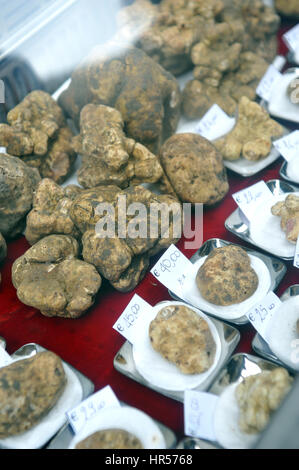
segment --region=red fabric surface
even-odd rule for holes
[[[129,294],[118,293],[107,284],[101,289],[95,306],[82,319],[70,320],[44,317],[35,309],[24,306],[17,298],[15,290],[11,282],[11,267],[14,260],[24,253],[29,246],[24,237],[9,243],[7,260],[1,270],[3,282],[0,287],[0,335],[6,339],[8,352],[11,353],[26,343],[35,342],[55,352],[63,359],[71,364],[93,381],[96,391],[109,384],[115,392],[119,399],[144,411],[154,418],[168,426],[177,433],[178,437],[183,434],[183,406],[179,403],[163,396],[138,384],[115,371],[113,367],[113,359],[125,340],[111,328],[136,292],[152,305],[170,298],[166,289],[157,282],[149,273],[135,291]],[[248,186],[262,179],[266,181],[279,177],[279,169],[282,163],[282,158],[263,171],[252,178],[243,178],[229,171],[230,192],[218,207],[205,209],[204,214],[204,241],[217,237],[244,245],[246,244],[225,230],[224,222],[236,207],[231,195],[235,192]],[[250,325],[241,328],[241,341],[235,352],[251,352],[251,342],[255,333]],[[277,290],[278,296],[289,286],[299,282],[299,272],[287,262],[288,272]],[[189,259],[196,250],[188,251],[184,250],[184,238],[177,245]],[[279,53],[286,53],[285,47],[280,43]]]

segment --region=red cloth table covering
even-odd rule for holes
[[[7,260],[1,269],[2,281],[0,288],[0,335],[6,339],[8,352],[11,353],[26,343],[35,342],[53,351],[80,371],[93,381],[96,391],[109,384],[113,389],[119,399],[148,413],[151,417],[160,421],[176,432],[179,439],[183,434],[184,429],[183,418],[183,405],[165,397],[133,381],[117,372],[113,367],[113,359],[124,342],[124,338],[111,328],[136,292],[152,305],[170,298],[166,288],[162,287],[149,272],[143,281],[132,293],[126,294],[117,293],[107,282],[102,288],[95,305],[84,317],[74,320],[47,318],[34,309],[23,305],[17,298],[16,293],[11,281],[11,264],[30,247],[24,237],[9,243]],[[281,157],[277,162],[253,177],[244,178],[229,171],[230,192],[221,204],[214,208],[205,208],[204,213],[204,241],[216,237],[247,246],[242,241],[228,232],[224,226],[225,220],[237,206],[230,195],[263,179],[264,181],[279,178],[279,169],[283,161]],[[240,328],[241,341],[235,352],[252,352],[251,343],[255,333],[250,324]],[[288,270],[277,291],[278,296],[289,286],[299,282],[299,271],[288,261],[287,266]],[[177,245],[189,259],[196,250],[185,251],[183,238]],[[279,53],[286,54],[286,48],[280,40]],[[280,30],[280,35],[291,26],[285,26]]]

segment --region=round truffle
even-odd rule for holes
[[[208,323],[190,308],[180,305],[170,305],[159,311],[156,317],[151,323],[149,329],[149,334],[151,343],[154,349],[161,354],[164,358],[177,366],[183,374],[199,374],[208,370],[212,365],[214,361],[216,350],[216,344],[210,330]]]
[[[76,445],[76,449],[143,449],[142,445],[138,438],[126,431],[121,429],[107,429],[105,430],[99,431],[89,436],[85,439]]]
[[[214,305],[225,306],[241,303],[253,295],[258,286],[258,277],[256,273],[252,268],[250,258],[246,252],[241,248],[230,244],[229,246],[213,250],[208,257],[197,273],[196,282],[202,297]]]
[[[176,134],[166,141],[161,150],[161,162],[168,177],[176,193],[182,202],[201,203],[208,205],[212,205],[222,200],[229,190],[226,171],[223,164],[222,154],[206,139],[196,134],[187,133],[183,134]]]

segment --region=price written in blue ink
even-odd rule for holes
[[[87,422],[88,422],[94,418],[103,410],[110,407],[120,407],[119,402],[110,386],[107,387],[92,395],[84,401],[79,405],[67,413],[67,417],[70,424],[74,432],[77,433],[83,429]]]
[[[271,291],[267,295],[262,301],[257,304],[246,314],[248,318],[254,327],[263,338],[267,341],[267,330],[272,319],[274,315],[281,306],[282,303],[278,297]]]
[[[138,323],[141,317],[152,309],[151,305],[146,302],[146,301],[136,294],[134,296],[122,314],[114,325],[113,328],[117,331],[129,341],[134,344],[135,339],[138,334]]]

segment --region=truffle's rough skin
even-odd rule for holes
[[[181,204],[173,196],[165,195],[157,195],[141,186],[132,186],[124,190],[112,185],[107,185],[83,191],[73,202],[70,211],[71,219],[82,234],[83,256],[84,260],[94,265],[101,274],[118,290],[122,292],[128,292],[135,288],[145,274],[149,264],[149,257],[177,242],[180,238],[178,229],[182,227],[183,217]],[[156,231],[152,234],[150,230],[154,221],[156,221]],[[158,208],[162,211],[163,217],[156,213]],[[107,215],[108,206],[114,212]],[[128,208],[133,212],[128,214]],[[134,208],[133,203],[138,203]],[[108,232],[111,227],[112,233]]]
[[[34,154],[42,156],[46,154],[48,150],[48,140],[54,137],[58,130],[65,125],[65,121],[63,111],[49,94],[43,91],[33,91],[25,97],[23,101],[8,113],[7,120],[9,125],[3,124],[0,125],[0,145],[7,147],[7,153],[17,156],[21,156]]]
[[[117,238],[99,238],[94,230],[91,230],[84,233],[82,240],[83,246],[83,252],[82,252],[84,260],[94,265],[103,276],[110,281],[117,281],[124,272],[131,264],[133,255],[132,252],[124,240]]]
[[[184,306],[172,306],[170,305],[160,310],[156,317],[151,323],[149,329],[150,340],[153,348],[165,358],[176,365],[183,374],[199,374],[208,370],[213,365],[216,349],[216,345],[208,325],[206,321],[189,308]]]
[[[240,414],[239,419],[239,426],[242,431],[249,434],[255,434],[264,430],[268,423],[272,413],[279,407],[282,401],[289,391],[292,383],[292,379],[284,368],[277,368],[272,371],[264,371],[261,373],[247,377],[239,384],[236,390],[236,397],[239,407]]]
[[[212,25],[206,29],[205,35],[203,40],[193,47],[191,56],[193,64],[195,65],[194,72],[194,77],[199,80],[204,80],[208,85],[217,86],[225,72],[236,70],[239,65],[240,56],[242,49],[242,45],[238,40],[244,35],[244,29],[241,22],[231,22],[230,24],[226,23],[220,23]]]
[[[72,81],[69,87],[60,97],[60,103],[70,116],[78,122],[82,108],[87,104],[101,104],[114,107],[121,113],[128,136],[147,147],[151,152],[156,152],[164,141],[176,130],[180,114],[181,97],[178,84],[174,77],[148,56],[142,50],[131,47],[125,49],[112,42],[94,49],[90,55],[85,61],[72,75]]]
[[[280,19],[273,8],[269,6],[266,6],[263,0],[224,0],[225,6],[221,14],[223,21],[229,23],[234,20],[238,20],[243,22],[245,33],[243,37],[243,51],[249,51],[254,52],[261,56],[268,62],[272,62],[277,52],[277,41],[276,36],[280,23]]]
[[[246,252],[240,247],[229,245],[229,246],[213,250],[199,269],[196,279],[196,283],[203,298],[214,305],[227,306],[243,302],[254,294],[258,286],[258,277],[256,273],[252,268],[250,259]]]
[[[43,179],[39,184],[33,199],[33,207],[27,217],[25,236],[28,242],[32,245],[44,237],[53,234],[60,234],[69,235],[79,239],[79,231],[76,227],[70,216],[70,210],[74,200],[83,190],[78,186],[71,186],[63,188],[58,185],[51,179]]]
[[[101,286],[101,278],[94,266],[77,259],[79,250],[78,243],[74,238],[62,235],[52,235],[42,239],[33,246],[20,258],[15,261],[12,270],[12,280],[17,292],[18,298],[25,304],[40,310],[43,315],[51,317],[55,316],[69,318],[77,318],[83,315],[93,304],[96,295]]]
[[[143,449],[142,445],[138,438],[130,433],[124,430],[118,429],[108,429],[106,430],[99,431],[89,436],[85,439],[76,445],[76,449],[117,449]]]
[[[256,89],[258,84],[268,68],[268,63],[262,58],[252,52],[241,52],[239,59],[239,65],[237,70],[225,74],[220,81],[213,82],[204,80],[200,81],[195,79],[188,82],[183,92],[183,112],[186,117],[190,119],[194,119],[201,118],[210,108],[215,103],[229,115],[235,114],[237,108],[238,102],[242,96],[246,96],[249,100],[254,100],[256,96]]]
[[[180,1],[174,0],[164,0],[158,5],[153,5],[149,0],[136,0],[132,5],[121,10],[118,16],[118,21],[121,28],[120,37],[135,41],[136,46],[140,48],[161,65],[175,75],[179,75],[188,70],[191,66],[190,54],[192,46],[200,40],[202,36],[202,31],[207,24],[214,24],[214,17],[219,14],[222,9],[222,1],[214,0],[209,2],[199,1],[195,2],[187,0]]]
[[[7,248],[5,240],[1,233],[0,234],[0,263],[6,258],[7,252]],[[0,285],[2,280],[1,276],[1,272],[0,275]]]
[[[278,138],[283,135],[283,130],[282,126],[270,118],[266,110],[259,105],[245,97],[242,97],[239,103],[237,121],[236,125],[231,132],[222,138],[215,141],[215,145],[222,154],[224,159],[231,160],[236,160],[242,157],[251,161],[257,161],[266,158],[270,153],[272,145],[272,139]]]
[[[299,4],[298,0],[275,0],[275,6],[278,12],[286,16],[294,16],[298,17],[299,15]]]
[[[29,430],[34,426],[38,424],[41,419],[44,418],[55,405],[62,394],[66,385],[67,380],[61,360],[54,353],[46,351],[37,354],[31,358],[18,361],[0,369],[0,399],[1,403],[0,416],[0,438],[2,439],[15,436]]]
[[[72,132],[67,126],[63,111],[53,98],[47,93],[43,91],[33,91],[25,97],[23,101],[8,113],[7,118],[8,124],[0,124],[0,145],[5,146],[9,154],[23,158],[25,163],[30,166],[38,169],[42,177],[46,177],[51,178],[60,184],[64,182],[72,171],[76,155],[71,146]]]
[[[196,134],[186,133],[188,134],[176,134],[166,141],[161,150],[160,159],[166,173],[176,193],[181,201],[193,203],[200,203],[212,205],[222,200],[229,190],[226,171],[223,165],[222,156],[212,144],[204,138]]]
[[[150,152],[147,148],[131,139],[126,138],[124,131],[124,124],[120,112],[115,109],[102,105],[95,105],[91,104],[84,107],[81,113],[80,125],[81,133],[73,139],[73,145],[75,150],[83,156],[82,165],[78,173],[78,181],[85,188],[92,188],[97,186],[113,184],[123,188],[128,187],[130,183],[134,184],[143,183],[157,183],[163,178],[163,171],[158,159],[155,155]]]
[[[21,159],[29,166],[37,168],[43,178],[50,178],[59,184],[62,184],[68,177],[72,173],[75,160],[76,160],[76,154],[71,145],[73,135],[71,131],[68,127],[63,127],[57,131],[55,139],[50,142],[47,153],[44,156],[32,155],[25,156]]]
[[[299,235],[299,197],[291,194],[286,197],[285,201],[282,201],[275,204],[271,209],[272,214],[276,216],[281,217],[281,226],[282,230],[286,233],[286,237],[288,241],[292,243],[296,243]]]
[[[34,192],[40,180],[40,176],[37,170],[29,167],[20,160],[19,158],[4,154],[0,154],[0,231],[5,238],[11,238],[20,234],[23,230],[26,216],[32,206]]]
[[[141,281],[144,277],[146,273],[149,266],[149,257],[146,255],[141,255],[133,258],[131,264],[127,270],[123,272],[117,281],[111,283],[112,286],[117,290],[124,293],[131,292]]]

